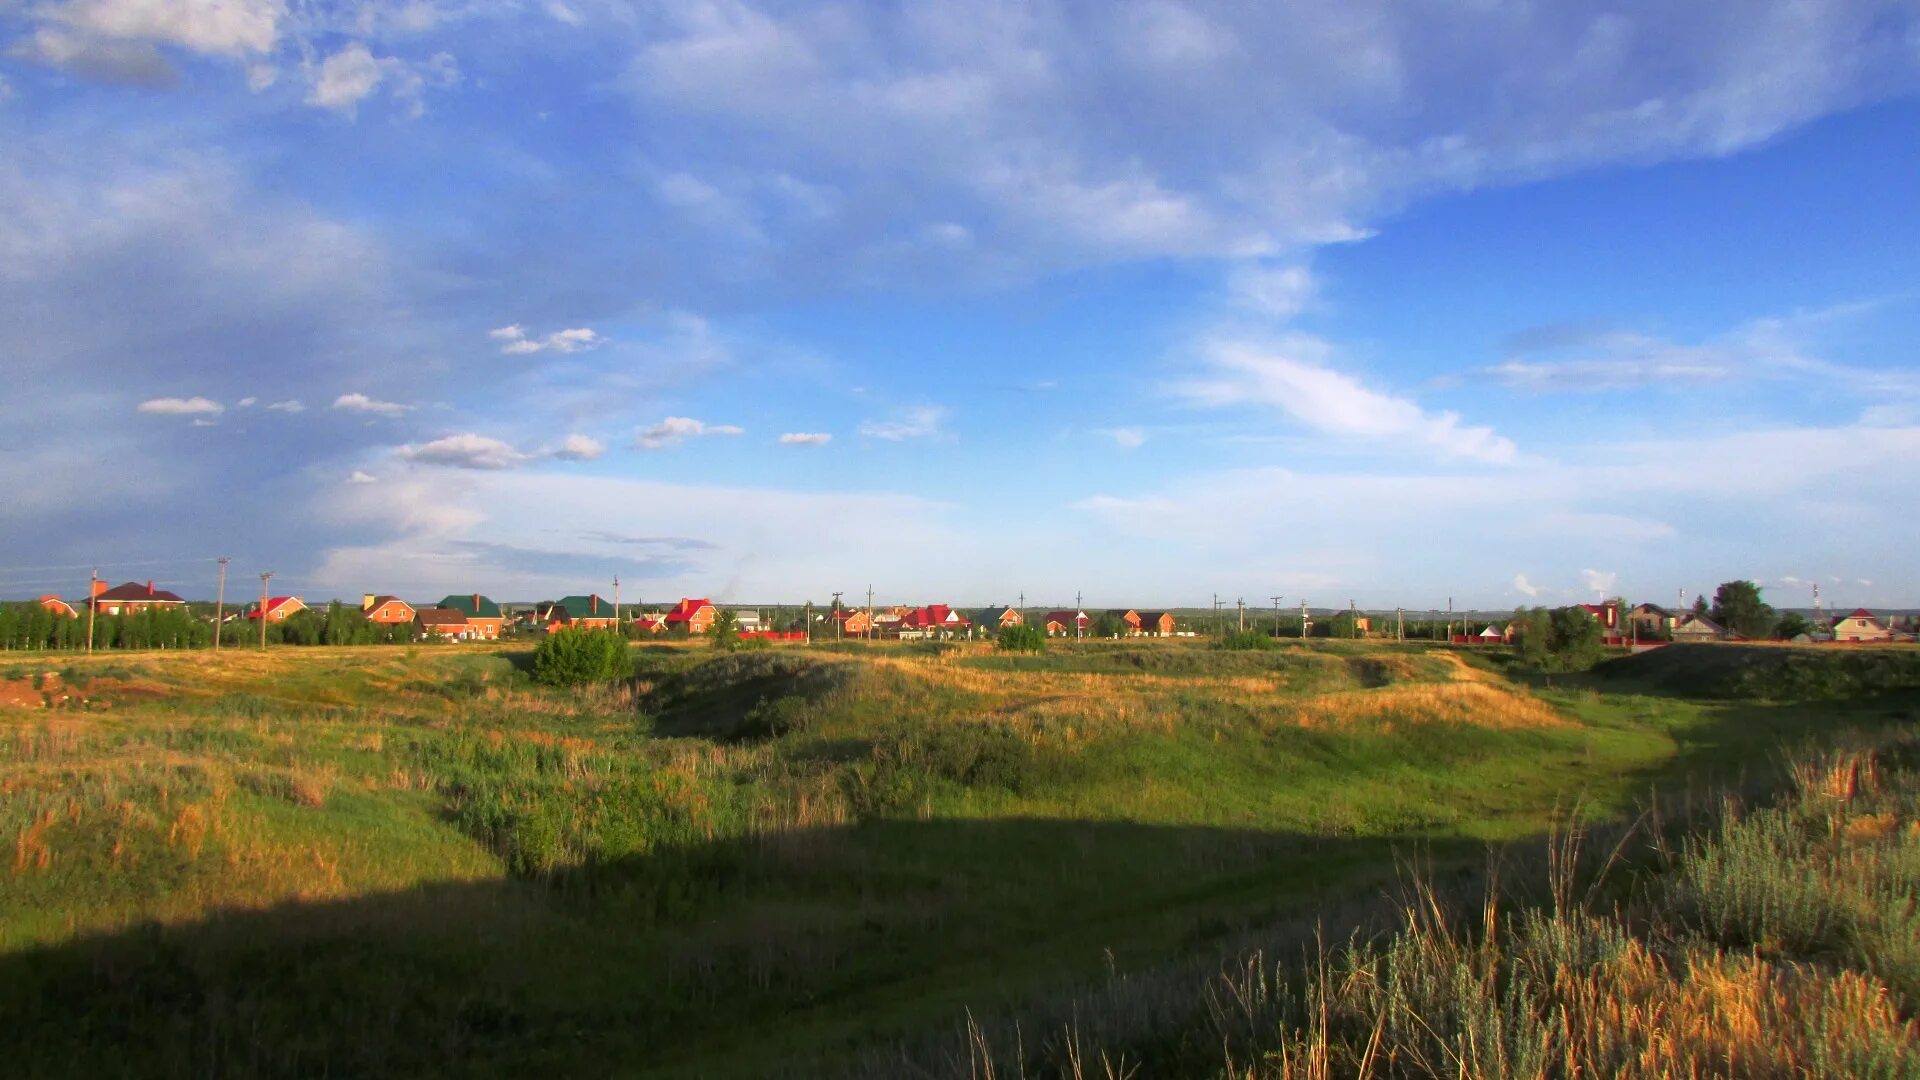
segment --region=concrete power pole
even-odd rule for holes
[[[1245,632],[1245,617],[1246,607],[1244,598],[1239,598],[1236,600],[1238,613],[1238,632],[1244,634]]]
[[[1084,640],[1084,614],[1081,608],[1082,602],[1082,594],[1077,591],[1075,599],[1076,603],[1074,614],[1076,633],[1076,640]]]
[[[97,569],[90,572],[89,591],[89,604],[86,654],[90,656],[93,649],[95,615],[97,608],[97,601],[99,576]]]
[[[841,602],[842,592],[837,591],[832,594],[834,601],[833,611],[836,621],[836,641],[843,640],[845,619],[843,618],[844,612]]]
[[[867,636],[869,640],[873,639],[876,629],[873,606],[873,590],[871,584],[867,588],[867,613],[868,617]]]
[[[1404,608],[1400,607],[1396,609],[1397,628],[1396,635],[1399,642],[1403,644],[1405,640],[1404,625]]]
[[[1273,636],[1277,639],[1280,635],[1280,602],[1284,598],[1281,594],[1270,597],[1274,606],[1274,629]]]
[[[214,651],[219,651],[221,644],[221,632],[223,625],[224,589],[228,566],[230,558],[221,556],[217,561],[219,565],[219,570],[216,605],[216,615],[214,627],[213,644]]]
[[[810,600],[805,602],[804,621],[805,643],[811,645],[812,609],[812,605]]]
[[[258,614],[260,622],[260,647],[263,651],[267,645],[267,613],[269,582],[275,572],[263,572],[259,575],[262,583],[262,591]]]
[[[620,624],[620,613],[621,609],[620,600],[620,581],[616,574],[612,580],[612,584],[614,595],[614,617],[617,630]]]
[[[1303,597],[1300,602],[1301,636],[1303,642],[1307,639],[1310,628],[1310,624],[1308,603]]]

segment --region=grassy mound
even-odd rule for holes
[[[1593,669],[1596,675],[1623,687],[1682,696],[1730,700],[1812,701],[1846,699],[1893,690],[1920,688],[1920,649],[1909,647],[1805,647],[1723,644],[1674,644],[1636,655],[1610,660]]]
[[[772,650],[721,654],[655,669],[644,681],[643,708],[655,719],[655,731],[665,735],[706,737],[726,741],[765,738],[793,733],[806,725],[824,699],[848,693],[863,671],[857,663],[820,659],[796,652]]]

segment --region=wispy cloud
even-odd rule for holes
[[[1125,449],[1135,449],[1143,445],[1147,440],[1147,436],[1144,430],[1138,427],[1121,427],[1109,429],[1106,433],[1116,444]]]
[[[330,407],[335,410],[393,418],[403,415],[415,408],[410,405],[374,399],[364,394],[357,392],[339,395]]]
[[[1518,573],[1512,578],[1511,585],[1513,589],[1530,598],[1536,598],[1548,590],[1530,582],[1525,573]]]
[[[569,354],[590,350],[604,343],[606,339],[590,328],[574,328],[559,330],[541,337],[529,337],[522,325],[512,324],[487,331],[490,338],[502,342],[502,353],[512,355],[522,355],[548,351]]]
[[[860,423],[858,430],[864,436],[890,441],[941,437],[944,433],[942,426],[948,410],[940,406],[920,406],[907,409],[888,419],[871,419]]]
[[[305,411],[306,406],[298,400],[289,399],[271,403],[264,407],[268,410],[294,414]]]
[[[580,435],[570,435],[564,441],[561,446],[551,452],[551,456],[560,460],[577,461],[592,461],[602,456],[606,449],[603,443],[588,436]]]
[[[744,434],[744,428],[732,425],[714,425],[694,418],[670,416],[641,431],[636,438],[636,447],[644,449],[658,449],[677,445],[689,438],[720,436],[738,436]]]
[[[184,398],[172,397],[152,399],[140,402],[135,411],[145,414],[181,416],[216,416],[224,412],[225,408],[222,404],[202,396]]]
[[[781,445],[818,447],[826,445],[832,441],[833,436],[829,433],[789,432],[780,435],[778,440]]]
[[[378,483],[378,478],[362,470],[352,470],[347,479],[348,484],[362,485]]]
[[[1194,403],[1212,407],[1255,406],[1279,411],[1310,431],[1387,446],[1406,445],[1421,452],[1438,451],[1447,457],[1505,464],[1516,459],[1516,445],[1487,426],[1467,425],[1453,412],[1430,413],[1409,399],[1371,389],[1354,376],[1330,367],[1333,348],[1321,339],[1306,334],[1289,334],[1264,342],[1219,340],[1206,347],[1207,375],[1178,387]]]

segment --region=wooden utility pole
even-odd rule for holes
[[[260,623],[260,647],[263,651],[267,645],[267,611],[269,582],[275,572],[262,572],[260,576],[262,584],[262,590],[258,615]]]
[[[86,654],[90,656],[93,650],[95,613],[97,609],[97,601],[99,576],[97,570],[90,571],[89,592],[89,605]]]
[[[1269,598],[1273,601],[1274,609],[1274,619],[1275,619],[1273,636],[1277,639],[1280,635],[1280,603],[1284,595],[1276,595]]]
[[[219,565],[219,571],[213,641],[213,651],[219,651],[221,644],[221,631],[223,626],[224,588],[228,565],[231,559],[227,557],[220,557],[217,561]]]

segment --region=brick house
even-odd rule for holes
[[[682,598],[665,616],[666,628],[685,627],[688,633],[695,636],[706,633],[716,615],[714,606],[709,599]]]
[[[265,605],[265,620],[272,623],[283,622],[292,615],[307,609],[307,605],[300,598],[292,596],[269,597]],[[261,611],[262,605],[257,601],[246,608],[246,618],[250,621],[259,621],[262,616]]]
[[[1638,604],[1628,612],[1625,620],[1628,627],[1635,636],[1646,638],[1655,638],[1671,630],[1675,622],[1674,616],[1664,608],[1650,603]]]
[[[1090,626],[1091,620],[1084,611],[1059,610],[1047,612],[1043,624],[1047,636],[1074,636],[1083,635]]]
[[[1138,616],[1139,620],[1139,633],[1144,636],[1167,637],[1175,636],[1176,628],[1176,620],[1169,612],[1139,612]]]
[[[129,582],[107,590],[104,582],[95,582],[92,601],[97,614],[104,615],[132,614],[151,608],[184,608],[184,600],[172,592],[156,589],[152,580],[144,584]]]
[[[41,608],[57,615],[70,618],[77,618],[79,613],[72,605],[56,596],[50,594],[39,598],[36,602]]]
[[[1010,627],[1024,625],[1024,616],[1017,609],[995,605],[979,612],[973,621],[982,628],[993,632]]]
[[[595,594],[568,596],[556,601],[537,605],[534,620],[536,625],[550,632],[565,626],[571,626],[582,629],[613,629],[617,627],[615,608],[611,603]]]
[[[844,636],[859,636],[868,634],[873,630],[874,622],[870,613],[863,610],[852,610],[843,608],[834,612],[834,617],[839,621],[841,628],[840,633]]]
[[[430,636],[453,640],[463,640],[469,638],[470,632],[467,616],[459,610],[445,607],[418,608],[414,619],[417,636],[424,638]]]
[[[1109,609],[1104,614],[1113,617],[1125,625],[1124,636],[1139,636],[1142,631],[1142,616],[1137,610],[1129,609]]]
[[[415,608],[406,602],[390,595],[364,594],[362,608],[363,615],[371,622],[384,625],[395,625],[414,622],[416,612]]]
[[[459,612],[464,618],[466,625],[465,638],[473,640],[498,640],[505,623],[504,615],[496,603],[482,594],[473,593],[462,595],[451,595],[442,599],[437,607]]]

